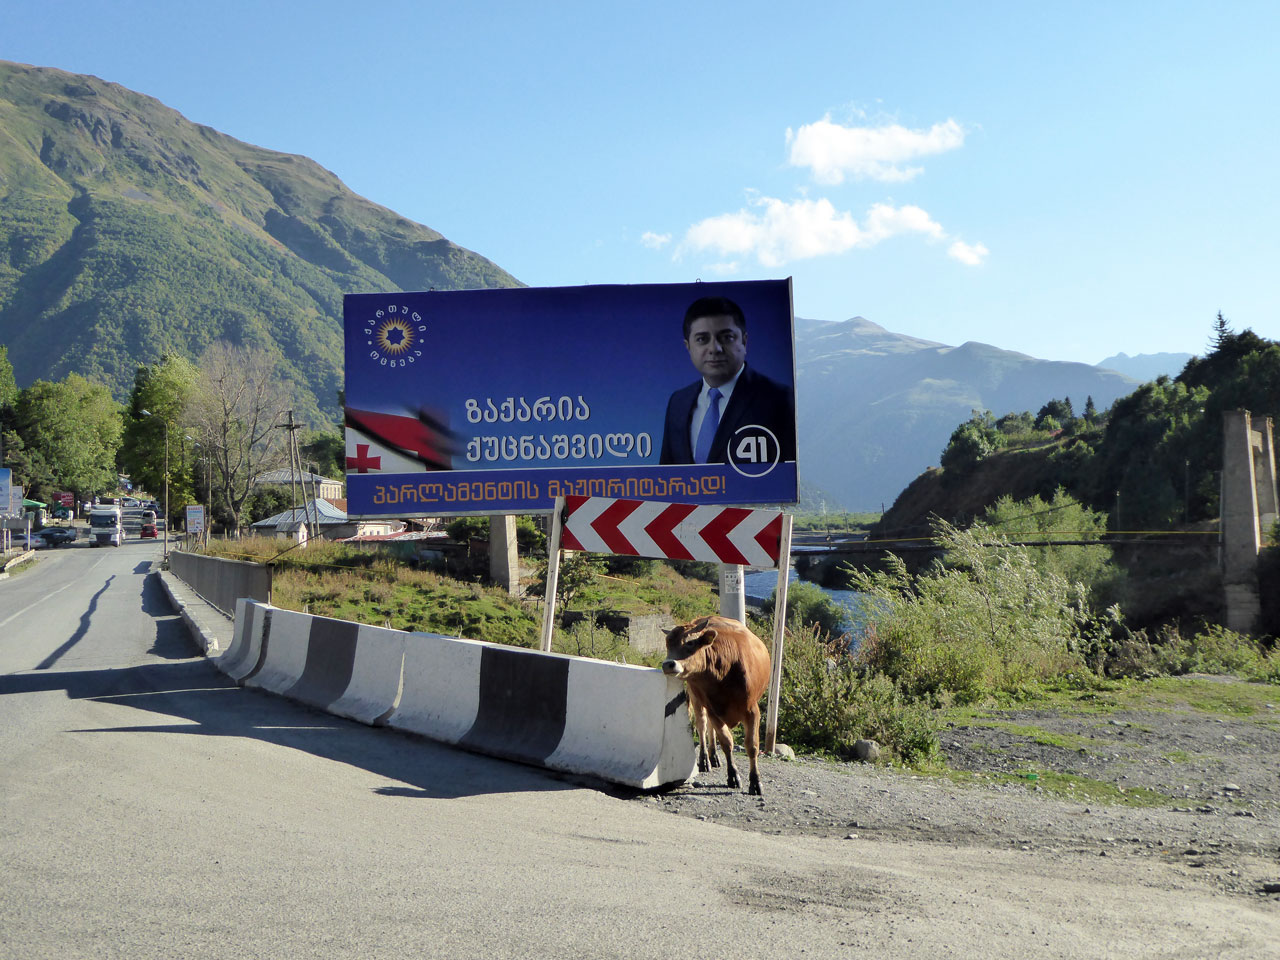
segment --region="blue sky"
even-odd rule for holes
[[[531,286],[794,277],[796,315],[827,321],[860,315],[896,332],[953,344],[977,340],[1049,359],[1095,362],[1115,352],[1202,352],[1219,309],[1233,327],[1280,339],[1277,170],[1280,88],[1280,3],[1178,3],[725,3],[259,2],[184,3],[7,0],[0,8],[0,58],[100,76],[154,97],[193,120],[263,147],[310,156],[364,195],[488,257]]]

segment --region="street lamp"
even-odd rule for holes
[[[166,418],[162,422],[164,426],[164,533],[163,558],[167,561],[169,539],[168,535],[169,513],[169,478],[168,455],[169,424]],[[149,417],[153,415],[147,409],[141,409],[141,413],[145,416]]]

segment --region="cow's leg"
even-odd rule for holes
[[[716,738],[724,755],[727,772],[727,786],[731,788],[740,788],[740,782],[733,758],[733,738],[731,728],[717,717],[712,717],[711,724],[714,729]]]
[[[749,782],[748,793],[754,795],[762,795],[758,771],[759,733],[760,712],[758,704],[751,707],[744,722],[744,742],[749,762]]]
[[[714,745],[709,728],[708,712],[705,705],[697,695],[691,689],[687,691],[691,719],[699,741],[697,769],[700,773],[707,773],[711,767],[718,766]]]

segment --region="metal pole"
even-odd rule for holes
[[[561,527],[565,502],[564,496],[558,496],[552,513],[547,562],[546,589],[544,604],[544,616],[540,638],[540,650],[547,652],[551,650],[554,625],[556,600],[561,552]]]
[[[775,750],[777,732],[786,618],[793,519],[790,514],[783,514],[779,556],[779,577],[775,594],[774,617],[774,630],[772,650],[771,675],[768,696],[764,752],[771,755]]]
[[[165,514],[164,520],[165,528],[163,552],[163,557],[167,560],[169,549],[169,513],[170,509],[169,498],[169,463],[168,459],[169,437],[169,425],[167,420],[164,420],[164,480]]]

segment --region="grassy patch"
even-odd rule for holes
[[[1140,680],[1107,681],[1090,690],[1044,687],[1031,692],[1015,704],[988,704],[966,707],[952,707],[943,712],[944,719],[957,724],[976,724],[998,720],[1005,711],[1041,711],[1070,716],[1108,716],[1120,711],[1156,711],[1193,710],[1207,715],[1237,718],[1252,718],[1265,723],[1280,723],[1280,689],[1276,685],[1223,676],[1184,675]]]
[[[1001,730],[1017,736],[1023,737],[1039,745],[1055,747],[1071,751],[1087,751],[1097,746],[1096,741],[1086,737],[1049,731],[1042,728],[996,719],[986,719],[976,718],[970,721],[969,725]]]
[[[1211,715],[1222,715],[1241,719],[1259,717],[1277,721],[1276,713],[1280,711],[1280,689],[1274,685],[1227,677],[1193,676],[1155,678],[1144,683],[1128,685],[1117,692],[1117,704],[1120,709],[1135,710],[1163,709],[1167,710],[1188,709]]]

